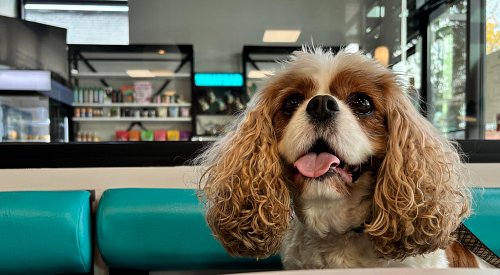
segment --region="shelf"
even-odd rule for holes
[[[217,141],[222,137],[218,136],[193,136],[191,139],[191,141],[200,142],[213,141]]]
[[[229,118],[233,119],[237,117],[237,113],[235,114],[199,114],[195,116],[199,118],[217,117],[228,118]]]
[[[159,118],[133,117],[99,117],[85,118],[81,118],[73,117],[73,121],[78,122],[121,122],[119,121],[126,122],[191,122],[191,117],[180,117],[174,118],[176,117]]]
[[[107,72],[103,73],[81,72],[79,73],[73,74],[70,76],[77,78],[98,78],[96,79],[105,78],[119,78],[142,79],[161,79],[184,78],[190,78],[192,74],[186,73],[178,73],[170,75],[160,76],[150,76],[152,77],[145,76],[137,77],[133,77],[124,72]]]
[[[190,107],[192,103],[147,103],[143,104],[135,103],[75,103],[71,106],[76,107],[135,107],[139,108],[152,107]]]
[[[26,139],[23,139],[19,140],[1,140],[0,143],[23,143],[27,142],[34,143],[50,143],[50,140],[42,140]]]

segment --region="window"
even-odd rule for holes
[[[500,0],[486,0],[486,45],[485,68],[485,73],[484,75],[485,85],[484,116],[485,122],[485,139],[500,139]]]
[[[429,55],[430,93],[428,97],[429,113],[428,111],[430,121],[444,134],[451,138],[457,138],[462,139],[465,137],[466,117],[466,106],[465,102],[466,94],[466,59],[467,1],[457,1],[457,3],[446,7],[446,9],[430,22],[428,29],[429,37]]]
[[[92,2],[92,4],[68,4],[64,2],[57,3],[51,2],[50,4],[27,1],[24,6],[25,12],[25,19],[31,21],[56,26],[68,29],[67,38],[67,44],[111,44],[120,45],[129,43],[129,28],[128,7],[126,1],[108,1]]]

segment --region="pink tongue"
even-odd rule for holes
[[[340,164],[339,158],[329,153],[323,152],[319,154],[312,152],[303,156],[296,161],[294,165],[304,177],[315,178],[323,175],[329,170],[331,166],[336,167]]]

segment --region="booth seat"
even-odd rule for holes
[[[89,191],[20,191],[18,192],[0,192],[0,274],[53,274],[88,273],[92,271],[92,238],[90,196]]]
[[[472,188],[473,214],[463,223],[467,229],[473,233],[478,240],[484,244],[496,255],[500,257],[500,239],[498,234],[500,231],[500,188]],[[482,253],[481,249],[478,250],[472,249],[473,252]]]
[[[231,257],[213,237],[205,221],[204,214],[204,207],[199,201],[196,195],[196,191],[191,189],[158,189],[128,188],[126,189],[111,189],[104,192],[99,204],[96,216],[96,224],[97,244],[104,261],[112,268],[139,270],[183,270],[210,269],[223,270],[227,269],[238,270],[248,269],[257,270],[273,270],[282,268],[279,257],[273,257],[269,259],[260,261]],[[470,230],[497,255],[500,255],[500,241],[496,235],[500,226],[500,188],[480,189],[473,189],[474,205],[474,214],[464,223]]]
[[[127,188],[123,189],[110,189],[104,192],[100,200],[95,216],[96,244],[103,259],[110,268],[110,274],[128,274],[132,271],[140,274],[155,270],[179,271],[196,270],[207,270],[227,271],[278,270],[282,269],[279,257],[274,257],[264,260],[259,260],[231,257],[213,237],[204,219],[204,206],[199,202],[194,189],[162,189]],[[90,193],[86,191],[27,191],[23,192],[0,192],[0,274],[14,274],[18,273],[35,274],[92,273],[92,238]],[[497,255],[500,255],[500,240],[495,236],[500,226],[500,188],[474,189],[474,214],[463,224]]]
[[[210,230],[206,224],[204,216],[204,207],[199,201],[196,195],[196,191],[191,189],[158,189],[129,188],[106,190],[101,197],[96,214],[96,233],[97,245],[101,255],[111,271],[115,269],[140,270],[231,270],[235,271],[248,270],[281,270],[281,263],[279,257],[274,257],[264,260],[258,260],[231,257],[213,237]]]

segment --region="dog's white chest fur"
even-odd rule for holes
[[[409,267],[432,268],[444,268],[448,267],[448,263],[444,250],[438,250],[434,252],[414,257],[409,257],[402,261],[384,259],[377,255],[370,241],[367,236],[361,233],[350,232],[345,234],[334,236],[320,237],[317,233],[307,230],[301,222],[294,220],[289,231],[284,240],[281,251],[281,257],[285,269],[310,269],[343,268],[378,267]]]

